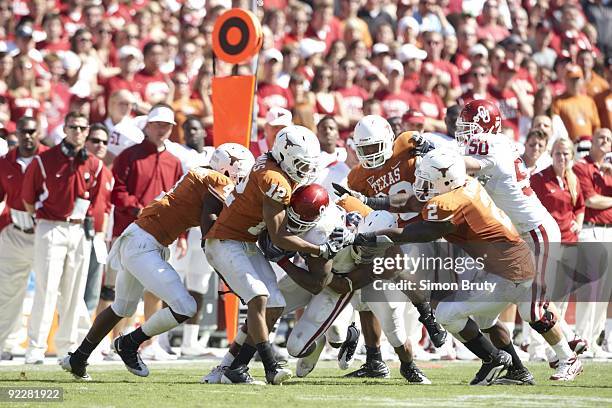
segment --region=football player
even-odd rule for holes
[[[208,260],[228,286],[247,306],[248,338],[236,358],[223,374],[232,384],[253,381],[248,373],[248,363],[257,351],[261,357],[268,383],[279,384],[291,377],[292,373],[275,361],[268,338],[269,328],[277,320],[286,304],[283,296],[278,287],[275,273],[256,243],[259,234],[266,228],[273,243],[284,250],[290,250],[325,258],[332,258],[341,247],[334,239],[316,245],[306,241],[287,230],[285,206],[289,204],[293,190],[298,186],[310,184],[315,178],[320,155],[318,138],[307,128],[300,126],[288,126],[279,131],[270,152],[259,157],[249,174],[228,197],[227,202],[217,221],[206,236],[206,254]],[[344,233],[340,229],[339,243]]]
[[[376,115],[364,116],[357,124],[353,136],[360,165],[351,170],[348,176],[348,190],[341,186],[335,185],[337,194],[341,196],[347,193],[365,202],[369,196],[368,204],[372,204],[376,208],[380,199],[384,201],[386,196],[402,193],[411,195],[413,190],[414,176],[418,154],[428,150],[429,144],[414,132],[404,132],[395,139],[391,126],[384,118]],[[380,352],[380,326],[371,312],[366,308],[359,313],[366,346],[366,363],[359,369],[346,376],[371,377],[388,376],[389,369],[382,360]],[[443,346],[447,334],[435,320],[434,312],[422,292],[410,291],[408,296],[420,314],[419,321],[424,324],[433,343],[437,347]],[[404,246],[403,250],[408,254],[417,255],[430,252],[430,244]],[[403,224],[419,213],[417,212],[407,212],[399,215],[399,224]],[[342,352],[338,357],[341,364],[346,357]],[[356,343],[349,346],[349,356],[353,347]],[[390,310],[386,315],[392,315]]]
[[[289,259],[293,254],[281,250],[271,243],[266,233],[260,235],[259,244],[267,258],[281,266],[287,274],[279,282],[279,287],[287,302],[284,314],[306,307],[305,311],[293,329],[287,341],[287,348],[290,355],[299,358],[296,372],[299,377],[305,377],[314,369],[326,340],[326,332],[345,307],[359,295],[353,296],[354,292],[372,281],[372,258],[385,255],[385,251],[345,247],[330,261],[323,263],[309,256],[305,257],[307,270],[293,264]],[[364,219],[358,224],[363,232],[397,225],[395,217],[387,212],[373,211],[355,198],[349,197],[330,204],[328,195],[324,188],[316,184],[297,188],[286,211],[288,216],[287,229],[312,243],[325,242],[332,231],[345,223],[346,210],[350,219]],[[429,379],[415,366],[410,353],[403,324],[397,324],[402,318],[399,307],[392,308],[393,313],[387,316],[382,313],[389,309],[377,307],[380,301],[370,306],[383,323],[383,331],[398,353],[401,363],[400,373],[411,383],[430,384]],[[244,325],[220,366],[231,364],[245,336]],[[231,382],[223,375],[220,367],[216,367],[202,381],[206,383]],[[388,250],[386,256],[393,256],[400,251]]]
[[[579,339],[573,339],[569,344],[563,332],[571,333],[563,320],[558,320],[557,311],[545,294],[546,281],[553,282],[555,267],[560,251],[559,245],[561,237],[558,225],[536,196],[529,184],[529,173],[511,141],[501,133],[501,114],[495,103],[487,100],[474,100],[465,105],[457,121],[456,138],[459,146],[464,148],[466,157],[464,157],[468,173],[473,174],[481,179],[486,190],[494,201],[509,217],[521,236],[533,250],[535,258],[536,276],[534,282],[531,315],[532,329],[541,334],[551,330],[557,333],[555,338],[564,339],[556,343],[549,343],[555,352],[558,360],[551,365],[557,365],[557,371],[550,377],[554,380],[571,380],[583,369],[572,348],[579,353],[586,349],[586,343]],[[554,314],[554,319],[546,318],[550,314]]]
[[[145,377],[149,375],[149,370],[138,354],[138,348],[145,341],[177,326],[196,314],[196,302],[186,289],[177,273],[167,261],[169,256],[168,246],[190,227],[200,226],[205,234],[221,210],[226,197],[234,187],[232,180],[239,181],[246,177],[255,160],[248,149],[236,144],[223,144],[213,155],[231,157],[231,160],[210,160],[214,169],[202,167],[194,168],[184,175],[170,191],[144,208],[137,218],[114,243],[109,254],[110,265],[117,271],[115,302],[97,316],[90,330],[76,351],[67,355],[60,363],[63,369],[72,373],[75,378],[87,381],[91,379],[86,371],[87,359],[101,341],[121,319],[133,315],[145,289],[154,294],[168,305],[155,313],[137,329],[130,333],[114,338],[112,346],[123,361],[128,371],[138,376]]]
[[[354,244],[359,246],[415,242],[427,242],[442,238],[462,248],[474,259],[481,259],[484,265],[484,272],[480,279],[496,284],[491,291],[479,290],[469,290],[466,297],[442,301],[437,308],[437,316],[440,322],[471,351],[484,362],[470,385],[490,385],[511,366],[521,374],[522,384],[533,384],[533,378],[517,356],[509,336],[489,339],[483,336],[480,327],[486,332],[496,324],[499,313],[511,303],[518,303],[520,314],[524,320],[534,323],[530,302],[525,301],[530,295],[535,272],[529,248],[519,236],[508,217],[497,208],[486,192],[475,179],[468,178],[462,157],[453,150],[432,150],[424,156],[416,173],[414,191],[416,198],[425,203],[421,212],[422,219],[407,225],[402,229],[389,229],[376,232],[356,235]],[[557,334],[546,330],[542,335],[553,341]]]

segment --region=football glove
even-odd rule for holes
[[[341,197],[345,195],[348,195],[358,199],[359,200],[363,203],[365,204],[367,199],[367,197],[360,193],[349,189],[340,185],[336,183],[332,183],[332,187],[334,188],[334,192],[337,196]]]
[[[346,219],[345,221],[348,228],[356,230],[359,224],[362,220],[363,219],[362,215],[358,212],[357,211],[353,211],[346,214]]]
[[[258,244],[264,255],[268,260],[272,262],[276,262],[286,257],[291,258],[297,253],[294,251],[288,251],[278,247],[272,241],[267,231],[263,231],[258,238]]]
[[[422,134],[418,133],[417,133],[412,136],[412,139],[416,142],[417,146],[414,150],[415,155],[418,156],[423,156],[429,152],[430,151],[434,149],[434,147],[428,140],[424,138]]]
[[[355,246],[369,247],[384,246],[390,246],[394,245],[393,241],[385,235],[377,235],[374,231],[369,233],[359,233],[355,235],[352,245]]]

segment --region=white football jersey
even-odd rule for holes
[[[529,181],[529,174],[513,143],[502,135],[483,134],[472,137],[465,149],[465,154],[479,161],[481,168],[476,174],[484,184],[485,189],[497,206],[503,210],[510,218],[519,233],[524,233],[534,229],[544,222],[549,215],[547,211],[531,188]]]

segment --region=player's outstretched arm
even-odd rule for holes
[[[207,233],[212,227],[218,216],[223,208],[223,204],[218,198],[211,194],[207,194],[203,201],[201,217],[200,221],[200,225],[202,237],[205,237]]]
[[[450,221],[432,222],[424,220],[409,224],[404,229],[390,229],[382,230],[371,233],[357,234],[353,243],[356,246],[378,246],[386,243],[397,243],[395,244],[430,242],[440,238],[455,231],[457,227]]]
[[[289,276],[293,280],[300,286],[311,293],[315,295],[322,291],[331,282],[333,275],[331,271],[333,262],[319,257],[306,257],[306,263],[308,267],[308,270],[299,267],[290,262],[282,263],[278,263]]]

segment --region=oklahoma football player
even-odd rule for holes
[[[352,169],[348,176],[348,190],[341,186],[335,184],[336,193],[340,196],[347,193],[377,208],[377,200],[385,200],[385,197],[401,193],[412,196],[414,179],[418,153],[427,150],[429,145],[416,132],[404,132],[395,139],[391,126],[383,117],[375,115],[367,115],[357,123],[353,136],[358,160],[360,164]],[[380,326],[374,322],[373,314],[366,308],[360,312],[360,319],[366,342],[367,357],[365,365],[346,376],[368,377],[388,376],[389,370],[380,357]],[[439,347],[445,343],[446,333],[435,320],[434,312],[424,294],[418,291],[410,291],[408,296],[420,314],[419,321],[425,326],[434,346]],[[431,249],[430,244],[404,246],[405,254],[418,254],[429,253]],[[399,213],[400,226],[419,213],[417,212]]]
[[[311,184],[316,174],[320,153],[318,138],[308,129],[301,126],[288,126],[279,131],[270,152],[259,157],[249,174],[226,199],[227,207],[223,209],[217,221],[206,236],[206,254],[209,261],[231,290],[247,304],[248,332],[249,338],[230,367],[224,373],[225,380],[234,383],[252,382],[247,365],[257,350],[261,358],[268,383],[279,384],[292,376],[291,371],[280,366],[274,359],[268,337],[269,329],[278,318],[286,304],[283,296],[278,287],[276,276],[270,264],[256,244],[259,234],[266,228],[273,243],[284,250],[296,251],[329,259],[341,248],[334,239],[315,245],[286,230],[286,207],[289,203],[293,191],[297,186]],[[343,233],[340,229],[340,244]]]
[[[529,248],[519,236],[508,217],[497,208],[486,192],[475,179],[468,178],[462,157],[453,150],[432,150],[424,156],[416,173],[414,188],[416,198],[425,203],[421,213],[422,219],[407,225],[402,229],[387,229],[373,233],[359,234],[355,237],[354,245],[364,246],[394,243],[427,242],[442,238],[462,248],[472,257],[483,261],[484,269],[477,280],[495,283],[491,291],[473,289],[456,293],[457,297],[451,300],[445,299],[437,306],[437,315],[440,322],[471,351],[484,362],[470,385],[490,385],[511,366],[517,373],[521,372],[522,384],[533,384],[533,378],[517,356],[509,336],[487,339],[481,332],[479,326],[486,332],[496,325],[499,314],[511,303],[517,303],[523,319],[532,323],[531,303],[525,301],[530,295],[535,272]],[[551,331],[545,331],[542,335],[551,340],[557,336]]]
[[[533,290],[531,316],[532,326],[539,334],[551,330],[557,332],[557,337],[564,339],[559,343],[550,344],[558,358],[556,373],[550,378],[554,380],[572,380],[582,369],[581,364],[571,346],[580,354],[586,347],[586,343],[578,338],[568,343],[563,332],[571,333],[563,320],[546,321],[545,313],[557,314],[556,308],[547,297],[545,290],[547,281],[554,282],[556,262],[560,253],[559,248],[561,237],[558,225],[536,196],[529,184],[529,174],[521,158],[514,147],[513,142],[501,134],[501,114],[495,103],[487,100],[474,100],[465,105],[457,121],[456,138],[459,145],[465,149],[465,161],[467,172],[479,177],[484,182],[484,187],[494,201],[509,217],[521,236],[533,250],[535,259],[536,273]]]
[[[169,255],[168,246],[190,227],[200,226],[205,234],[216,215],[220,213],[227,195],[234,187],[232,180],[244,179],[255,161],[249,150],[242,146],[228,143],[221,146],[212,154],[219,159],[211,161],[212,168],[196,167],[183,176],[170,191],[144,208],[138,217],[113,244],[108,258],[111,267],[117,271],[115,301],[97,316],[85,338],[76,351],[65,356],[60,363],[63,369],[72,373],[76,379],[87,381],[92,379],[86,372],[87,360],[94,349],[122,318],[133,316],[145,289],[154,294],[168,305],[155,313],[135,331],[113,339],[113,347],[131,373],[143,377],[149,376],[149,370],[138,355],[138,348],[144,341],[173,328],[192,317],[196,312],[196,302],[188,292],[174,268],[167,262]],[[231,157],[232,160],[223,160],[222,157]]]

